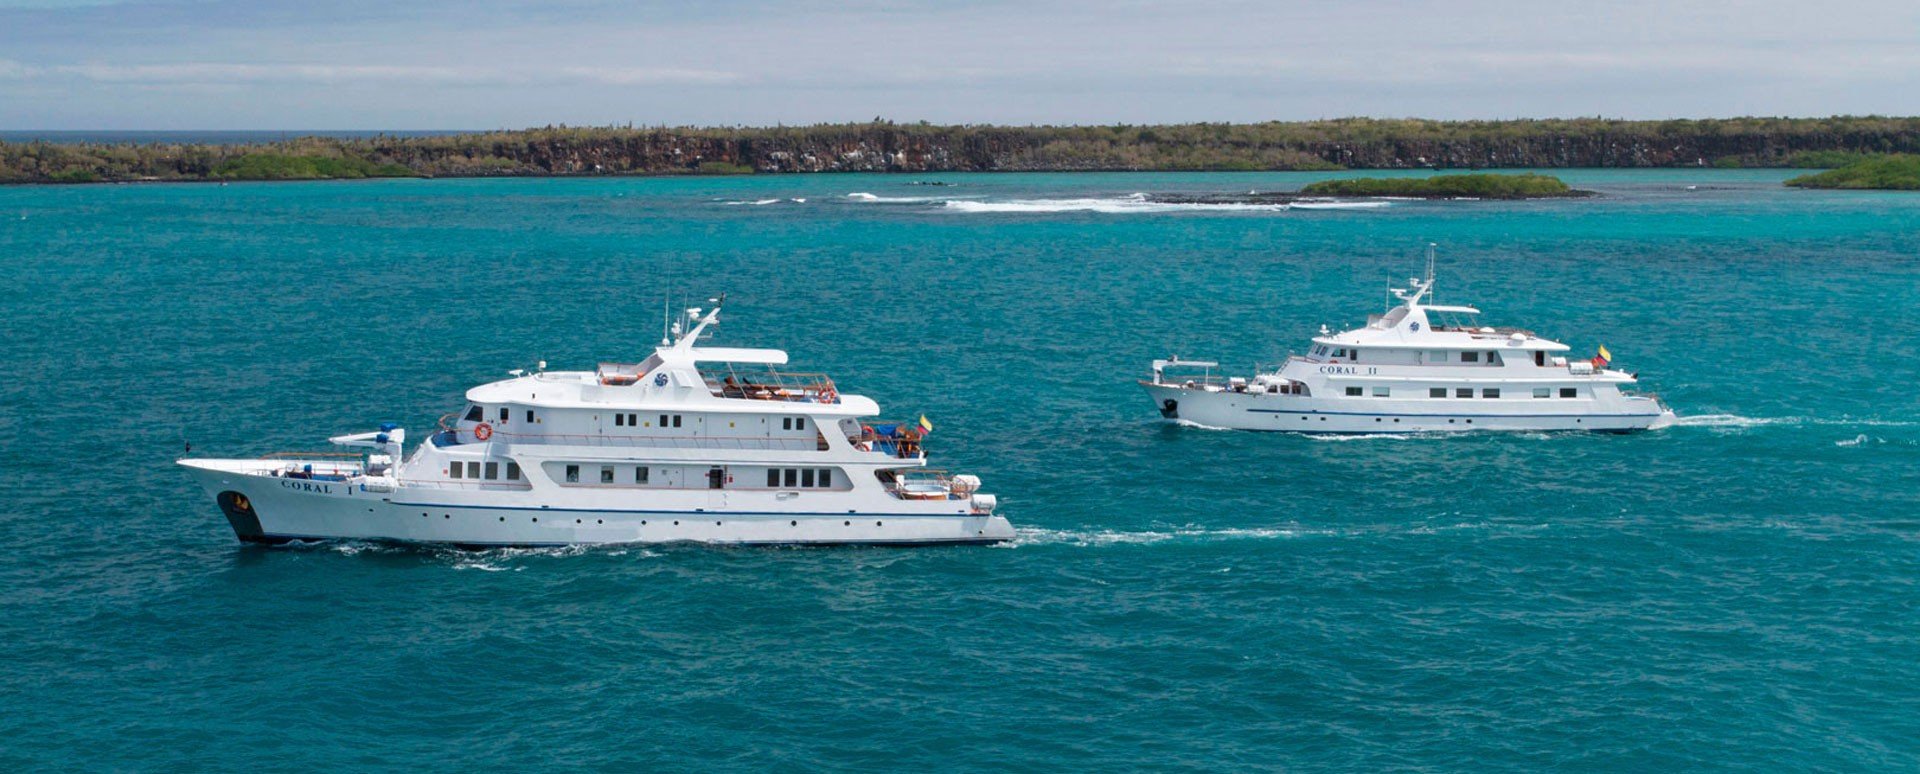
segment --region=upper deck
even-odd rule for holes
[[[879,413],[877,402],[863,396],[842,394],[826,374],[782,372],[775,367],[787,363],[787,354],[781,350],[693,346],[709,326],[717,323],[718,307],[701,316],[699,309],[688,310],[692,328],[683,332],[679,323],[672,326],[677,338],[656,347],[653,354],[639,363],[602,363],[595,371],[541,371],[474,387],[465,394],[470,403],[545,409],[625,409],[637,411],[659,410],[751,414],[798,414],[837,417],[865,417]]]

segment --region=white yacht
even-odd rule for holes
[[[471,388],[465,408],[442,419],[439,431],[404,457],[405,431],[389,423],[372,432],[330,438],[334,444],[364,450],[348,454],[276,455],[260,459],[181,459],[214,498],[241,541],[263,543],[331,539],[360,539],[486,547],[682,541],[747,544],[983,544],[1010,540],[1014,532],[976,477],[929,470],[923,446],[930,422],[875,422],[878,405],[868,397],[840,393],[826,375],[779,372],[788,355],[780,350],[699,346],[720,312],[718,300],[709,312],[691,308],[648,359],[636,364],[602,363],[595,371],[512,373],[513,378]]]
[[[1475,307],[1430,304],[1434,283],[1431,251],[1425,280],[1410,279],[1408,288],[1391,290],[1400,303],[1359,328],[1332,334],[1324,325],[1306,355],[1293,355],[1280,367],[1248,377],[1214,378],[1215,362],[1173,359],[1153,361],[1151,381],[1141,381],[1166,419],[1219,428],[1325,433],[1400,433],[1490,430],[1626,432],[1663,427],[1673,422],[1673,414],[1655,397],[1625,390],[1637,382],[1634,374],[1610,368],[1610,355],[1603,346],[1592,359],[1568,359],[1569,347],[1522,329],[1478,326]],[[1167,375],[1172,368],[1198,372],[1188,378]]]

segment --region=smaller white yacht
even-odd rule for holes
[[[689,309],[658,347],[639,363],[603,363],[591,371],[511,371],[511,378],[469,389],[463,409],[442,419],[439,429],[408,453],[403,429],[389,422],[375,431],[329,438],[348,453],[278,454],[256,459],[180,459],[212,498],[242,542],[261,543],[339,539],[451,544],[477,547],[676,542],[755,544],[953,545],[1005,542],[1015,533],[977,477],[929,469],[925,449],[931,421],[880,421],[875,400],[842,391],[829,376],[781,371],[788,358],[781,350],[700,346],[721,312],[718,299],[711,310]]]
[[[1592,358],[1569,359],[1569,346],[1518,328],[1478,326],[1476,307],[1430,304],[1434,286],[1431,245],[1426,276],[1391,291],[1400,302],[1362,327],[1333,334],[1323,325],[1306,355],[1294,355],[1276,369],[1244,377],[1215,378],[1216,362],[1174,359],[1153,361],[1151,381],[1142,381],[1165,419],[1218,428],[1348,434],[1484,431],[1567,431],[1627,432],[1665,427],[1675,416],[1656,397],[1627,391],[1637,382],[1636,375],[1613,368],[1605,346]],[[1168,376],[1174,369],[1188,370],[1189,376]]]

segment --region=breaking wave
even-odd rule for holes
[[[1390,201],[1329,201],[1296,201],[1290,204],[1293,209],[1308,210],[1362,210],[1383,208],[1393,206]]]
[[[946,200],[943,206],[949,210],[966,213],[1043,213],[1088,212],[1122,214],[1185,212],[1285,212],[1291,205],[1285,203],[1177,202],[1154,201],[1144,193],[1136,193],[1125,197],[1111,198],[1036,199],[995,201],[976,201]]]

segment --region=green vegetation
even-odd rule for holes
[[[1820,169],[1834,169],[1880,157],[1884,154],[1836,150],[1804,151],[1793,154],[1786,159],[1784,166],[1795,168]]]
[[[1837,169],[1793,178],[1785,182],[1787,186],[1828,189],[1916,190],[1920,190],[1920,155],[1895,154],[1861,160]]]
[[[251,153],[219,163],[211,175],[220,179],[262,180],[357,179],[375,177],[398,177],[415,176],[414,172],[406,167],[393,163],[380,164],[362,158],[321,156],[315,155],[298,156],[275,153]]]
[[[516,176],[730,174],[797,172],[1093,171],[1568,168],[1585,167],[1812,166],[1886,153],[1920,153],[1920,118],[1864,116],[1805,119],[1765,118],[1657,121],[1586,119],[1467,121],[1350,118],[1300,122],[1085,126],[1018,126],[903,124],[887,121],[790,127],[553,127],[432,137],[310,138],[256,145],[0,143],[0,182],[287,179],[417,176]]]
[[[1302,194],[1332,196],[1388,196],[1444,198],[1512,199],[1574,196],[1583,195],[1555,177],[1537,174],[1504,175],[1500,174],[1460,174],[1435,176],[1424,178],[1359,178],[1323,181],[1310,184],[1301,189]]]

